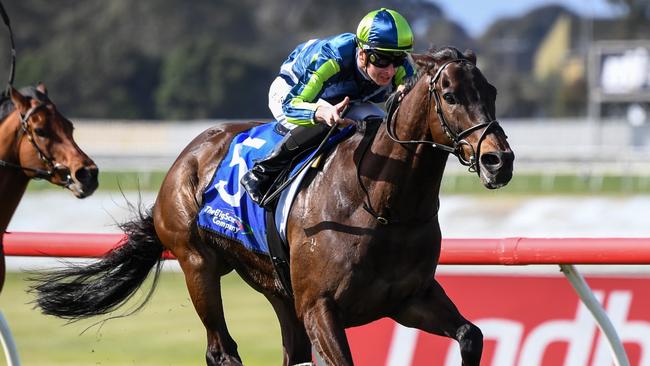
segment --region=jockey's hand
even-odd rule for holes
[[[354,124],[354,121],[346,118],[342,118],[341,115],[348,105],[349,103],[349,97],[345,97],[345,99],[337,104],[336,105],[332,105],[328,103],[320,103],[316,110],[315,115],[315,120],[318,122],[324,123],[329,126],[338,125],[342,127],[346,126],[350,124]]]

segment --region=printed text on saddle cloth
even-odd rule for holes
[[[203,193],[203,206],[197,218],[198,225],[204,229],[223,236],[237,240],[248,249],[262,253],[268,253],[268,249],[265,236],[266,228],[263,210],[253,203],[240,184],[241,177],[252,167],[254,161],[268,155],[277,143],[282,139],[282,135],[276,132],[273,123],[268,123],[240,133],[234,137],[227,153],[219,165],[210,183]]]

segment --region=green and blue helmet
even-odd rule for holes
[[[363,18],[358,26],[356,33],[357,42],[361,48],[387,52],[410,52],[413,48],[413,33],[406,19],[396,11],[384,8],[370,12]]]

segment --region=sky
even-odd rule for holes
[[[609,4],[604,0],[518,0],[514,1],[494,0],[434,0],[434,2],[443,9],[447,17],[457,22],[463,26],[470,35],[475,36],[479,36],[496,20],[503,17],[519,16],[541,6],[557,4],[562,5],[583,16],[608,17],[618,14],[616,8]]]

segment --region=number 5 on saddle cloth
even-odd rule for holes
[[[274,235],[285,242],[286,217],[301,180],[308,169],[303,169],[316,155],[354,133],[355,127],[349,126],[341,130],[330,130],[325,141],[316,149],[309,150],[297,156],[291,166],[291,170],[286,170],[276,182],[275,186],[283,178],[289,177],[294,178],[290,185],[281,185],[284,190],[280,193],[267,195],[280,196],[274,213],[266,214],[264,209],[253,201],[240,184],[241,177],[253,166],[253,162],[267,156],[283,138],[283,130],[278,122],[270,122],[240,133],[233,138],[228,151],[216,170],[211,182],[203,193],[203,206],[199,213],[197,221],[200,228],[241,243],[246,249],[262,254],[270,255],[275,262],[279,254],[270,252],[268,237]],[[348,113],[347,118],[353,117],[356,121],[369,117],[369,109],[373,112],[372,117],[377,118],[382,111],[373,105],[371,110],[365,105],[352,107]],[[281,279],[289,274],[282,275],[276,264],[276,269],[286,290],[290,293],[290,286],[287,279]],[[267,217],[271,219],[275,223],[267,223]]]

